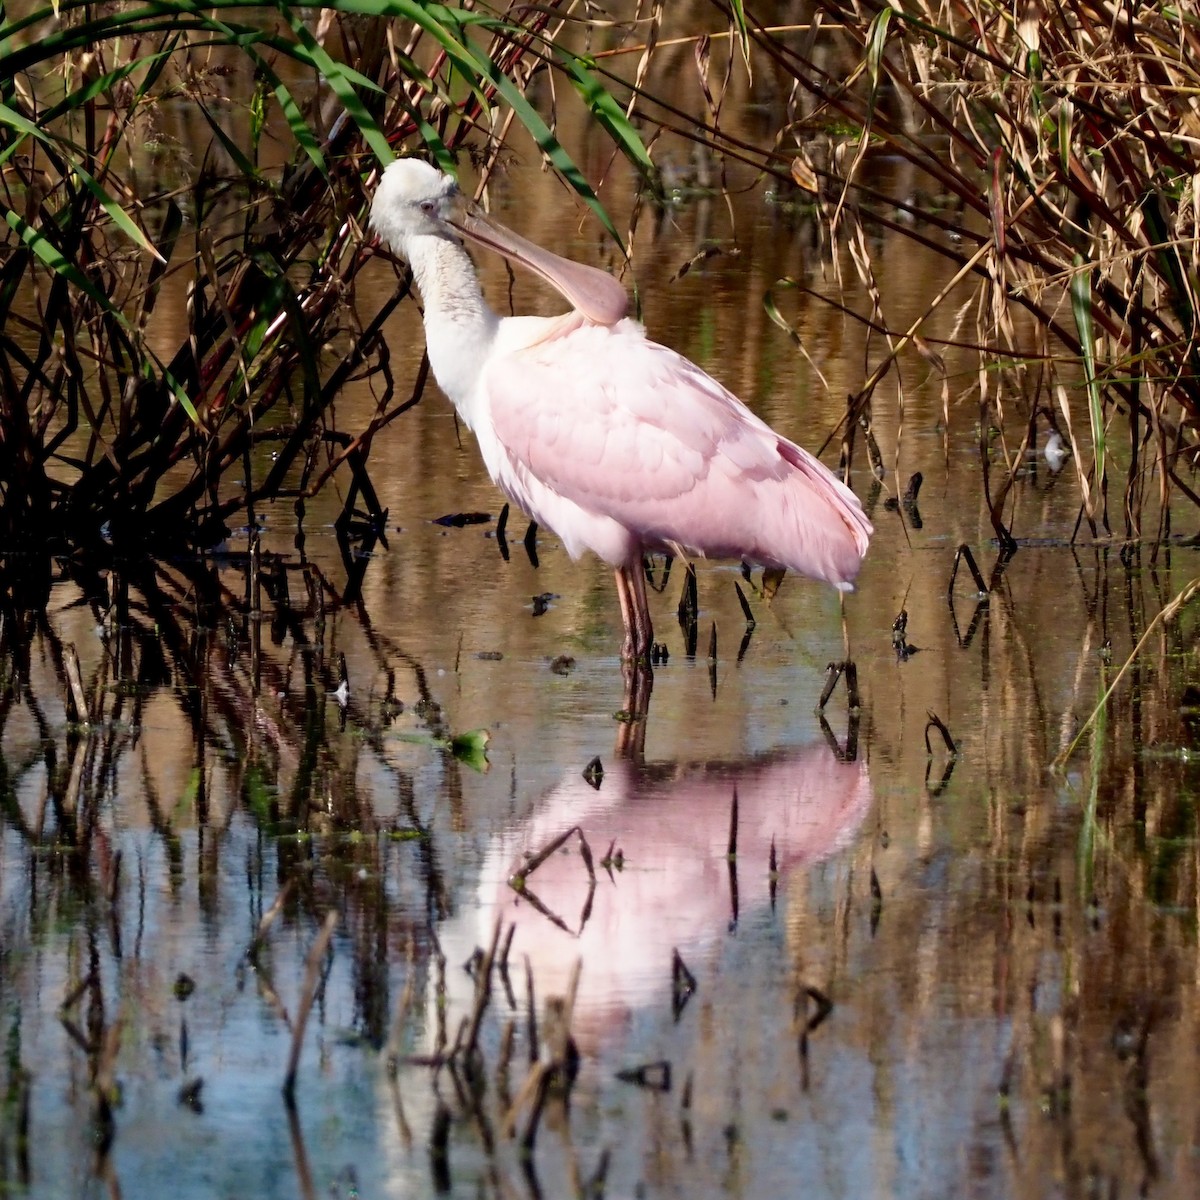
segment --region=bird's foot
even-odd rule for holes
[[[624,709],[635,716],[643,716],[647,709],[654,675],[647,657],[623,661],[622,670],[624,682]]]
[[[627,629],[622,642],[621,653],[622,664],[639,664],[647,668],[652,665],[653,641],[652,630],[647,626],[643,629]]]
[[[628,660],[622,666],[624,685],[622,710],[617,714],[619,722],[616,748],[618,756],[640,761],[644,746],[645,732],[653,683],[653,672],[647,662]]]

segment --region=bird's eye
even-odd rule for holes
[[[432,200],[425,200],[420,202],[419,207],[422,212],[431,215],[435,213],[436,209],[436,201]]]

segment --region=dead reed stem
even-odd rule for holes
[[[330,909],[307,956],[306,966],[283,1086],[284,1098],[289,1108],[293,1108],[296,1076],[307,1022],[312,1007],[321,973],[322,962],[340,918],[336,909]]]

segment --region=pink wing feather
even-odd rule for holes
[[[492,466],[499,485],[563,539],[573,556],[589,547],[611,563],[629,562],[646,549],[670,549],[713,558],[743,558],[769,566],[785,567],[847,588],[854,581],[872,529],[856,497],[808,452],[776,434],[721,385],[676,352],[649,341],[632,320],[601,328],[582,321],[558,326],[553,337],[491,360],[482,380],[502,461]]]

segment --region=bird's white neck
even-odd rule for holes
[[[472,403],[480,370],[489,354],[500,320],[484,300],[473,263],[461,244],[439,236],[418,236],[410,239],[404,249],[424,305],[424,323],[430,364],[438,384],[455,405],[466,424],[473,429],[476,417]]]

